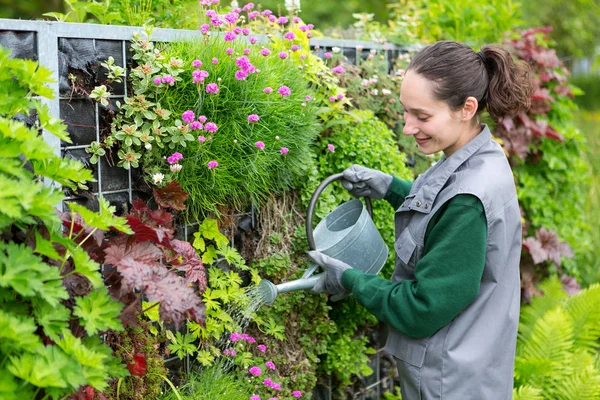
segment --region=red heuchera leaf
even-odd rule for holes
[[[536,231],[536,238],[528,237],[523,242],[525,249],[528,250],[532,257],[535,265],[548,260],[555,262],[559,267],[561,263],[561,256],[568,257],[573,257],[574,255],[567,242],[561,242],[558,237],[555,231],[542,227]]]
[[[162,320],[172,320],[178,328],[187,314],[200,323],[204,318],[204,306],[195,290],[181,277],[159,262],[164,253],[153,243],[148,241],[127,246],[127,241],[121,240],[110,246],[105,250],[107,263],[115,266],[122,277],[121,282],[121,293],[133,290],[144,290],[149,302],[160,301],[160,314]],[[189,268],[196,279],[202,281],[200,274],[204,272],[203,267],[197,265]]]
[[[142,376],[146,374],[147,368],[147,363],[145,355],[141,353],[137,353],[137,354],[133,356],[133,363],[127,365],[127,367],[130,373],[135,376]]]
[[[187,208],[184,204],[185,201],[189,195],[189,194],[183,191],[181,185],[175,181],[173,181],[162,188],[155,188],[153,191],[154,197],[158,205],[165,208],[170,208],[176,210],[184,210]]]
[[[126,217],[129,225],[135,234],[135,238],[136,242],[150,241],[158,244],[162,244],[169,247],[169,243],[172,232],[170,229],[159,227],[161,228],[155,228],[151,226],[147,225],[139,218],[131,216]]]
[[[130,213],[130,216],[136,217],[143,221],[144,223],[152,226],[157,225],[171,227],[173,221],[174,215],[161,208],[154,210],[150,209],[143,201],[139,200],[135,200],[132,204],[133,208]]]
[[[563,283],[562,289],[570,296],[574,295],[581,291],[581,287],[578,283],[575,277],[564,274],[560,277],[560,282]]]
[[[177,258],[169,261],[172,265],[177,265],[177,270],[184,271],[186,275],[186,281],[191,284],[197,284],[201,293],[205,291],[207,284],[207,280],[204,266],[202,261],[195,250],[190,243],[175,239],[170,242]],[[183,261],[178,261],[180,257]]]

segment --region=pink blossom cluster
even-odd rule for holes
[[[236,58],[236,65],[239,69],[235,74],[235,78],[238,80],[244,80],[248,77],[249,73],[255,73],[256,69],[247,56],[246,55]]]
[[[232,332],[229,339],[231,342],[244,341],[245,341],[249,343],[253,343],[257,341],[252,337],[244,333],[242,333]]]
[[[197,69],[192,72],[193,82],[195,84],[199,84],[197,83],[203,84],[205,79],[210,75],[207,71]]]
[[[177,152],[176,152],[167,158],[168,163],[172,165],[175,164],[176,164],[181,160],[183,159],[183,155],[181,153]]]
[[[260,118],[257,114],[249,114],[247,120],[248,118],[248,122],[253,123],[257,122],[261,119]]]
[[[217,84],[213,82],[214,83],[209,83],[206,87],[206,92],[210,94],[216,94],[219,92],[219,88]]]
[[[266,378],[263,382],[264,385],[272,389],[277,391],[281,389],[281,385],[278,383],[274,382],[270,379]]]
[[[289,87],[285,86],[281,86],[278,90],[278,92],[282,97],[286,97],[291,95],[291,90]]]
[[[234,349],[225,349],[223,352],[224,355],[229,356],[235,357],[237,354],[236,350]],[[208,168],[211,169],[216,167],[217,165],[218,167],[218,162],[214,161],[210,161],[208,164]]]

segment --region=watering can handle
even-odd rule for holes
[[[343,173],[339,173],[330,176],[323,180],[323,181],[316,189],[311,198],[307,212],[306,229],[307,239],[309,246],[311,250],[316,250],[316,245],[314,240],[312,224],[313,220],[314,209],[318,198],[326,186],[332,182],[337,180],[341,180],[343,177]],[[368,212],[372,219],[373,217],[371,200],[369,197],[365,197],[365,201]]]

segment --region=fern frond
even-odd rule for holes
[[[541,389],[535,388],[528,385],[524,385],[517,388],[513,389],[513,400],[545,400],[541,395]]]
[[[573,327],[573,336],[575,347],[579,348],[583,348],[593,352],[597,352],[599,345],[598,340],[600,337],[600,284],[594,284],[571,297],[567,299],[563,306],[563,308],[568,314],[572,321]]]
[[[574,373],[566,378],[555,381],[553,386],[547,392],[548,398],[559,400],[596,400],[600,398],[600,372],[595,368],[594,361],[594,357],[585,351],[579,351],[574,358]]]

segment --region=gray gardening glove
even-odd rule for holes
[[[346,189],[353,195],[357,197],[369,197],[373,199],[381,199],[385,197],[393,180],[393,177],[378,170],[368,168],[355,164],[343,171],[342,185]]]
[[[328,256],[318,251],[309,251],[308,254],[311,259],[325,270],[325,275],[319,279],[312,289],[313,292],[318,293],[326,292],[333,295],[331,299],[335,302],[351,294],[349,293],[341,283],[343,272],[348,269],[353,268],[345,263],[337,259]]]

